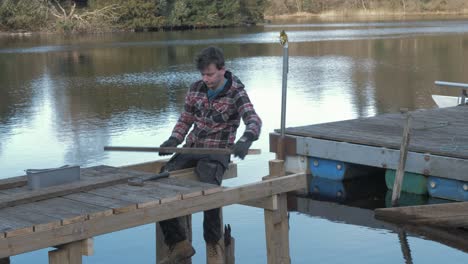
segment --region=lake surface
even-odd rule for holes
[[[268,173],[268,161],[275,156],[268,152],[268,133],[280,126],[282,58],[282,48],[278,42],[279,30],[286,29],[290,40],[290,64],[288,87],[287,126],[306,125],[397,112],[400,108],[419,109],[435,107],[431,93],[456,95],[457,91],[446,91],[434,86],[434,80],[441,80],[468,83],[468,36],[468,19],[446,20],[425,20],[417,21],[369,21],[347,22],[296,21],[278,22],[259,27],[168,32],[57,36],[53,35],[35,35],[28,37],[0,37],[0,177],[5,178],[24,174],[24,169],[54,167],[66,164],[78,164],[84,167],[102,164],[117,166],[159,159],[157,154],[102,152],[105,145],[159,146],[169,135],[182,109],[184,96],[188,86],[200,77],[193,64],[193,58],[198,51],[209,45],[217,45],[225,50],[227,68],[240,78],[264,123],[261,138],[251,147],[263,149],[263,154],[238,161],[238,178],[225,181],[224,186],[239,185],[259,180]],[[290,216],[290,244],[292,263],[405,263],[397,233],[381,229],[356,226],[292,212]],[[148,225],[95,238],[95,256],[83,258],[85,263],[155,263],[154,225]],[[224,222],[231,224],[236,242],[236,263],[266,263],[263,210],[236,205],[224,208]],[[408,239],[414,263],[468,263],[468,254],[435,242],[409,235]],[[205,263],[201,214],[195,214],[193,220],[194,245],[197,251],[193,263]],[[13,257],[11,263],[47,263],[47,250],[41,250]]]

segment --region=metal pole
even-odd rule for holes
[[[280,34],[280,42],[283,47],[283,65],[282,86],[282,94],[281,115],[281,137],[284,137],[285,133],[286,111],[286,106],[287,86],[288,64],[288,56],[289,58],[288,49],[288,39],[287,35],[283,29]]]

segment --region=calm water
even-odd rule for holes
[[[226,187],[260,180],[268,171],[267,164],[274,156],[268,152],[268,133],[280,125],[281,63],[282,49],[278,42],[279,30],[286,29],[291,40],[287,125],[296,126],[348,119],[398,111],[402,107],[418,109],[435,107],[431,93],[453,94],[434,87],[434,80],[468,82],[468,20],[426,20],[399,22],[312,22],[277,24],[249,28],[131,34],[127,33],[80,36],[43,36],[0,38],[0,178],[23,175],[24,169],[60,166],[64,164],[78,164],[84,167],[101,164],[118,166],[158,159],[155,154],[103,152],[103,145],[157,146],[167,138],[183,106],[183,98],[188,85],[200,76],[192,65],[192,58],[202,48],[212,44],[222,47],[226,52],[227,65],[244,83],[257,111],[264,121],[262,138],[251,147],[263,149],[263,154],[238,161],[239,177],[225,182]],[[291,213],[290,224],[291,257],[293,263],[405,263],[397,234],[389,231],[334,222],[300,213]],[[86,263],[155,263],[154,225],[148,225],[95,238],[96,255],[84,258]],[[236,263],[266,263],[266,256],[262,210],[240,206],[230,206],[225,209],[225,222],[231,224],[236,242]],[[468,263],[468,254],[438,243],[410,236],[409,241],[414,263]],[[200,213],[194,216],[194,246],[198,252],[193,263],[204,263],[205,256]],[[13,257],[13,263],[47,263],[47,251],[42,250]]]

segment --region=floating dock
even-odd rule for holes
[[[385,173],[388,187],[392,188],[395,172],[398,167],[403,130],[406,120],[406,114],[382,114],[373,117],[297,127],[286,128],[285,143],[286,167],[287,171],[308,171],[314,176],[339,181],[362,176]],[[410,112],[413,119],[402,191],[421,194],[428,194],[433,197],[462,201],[468,201],[468,120],[468,105],[447,108],[422,110]],[[270,133],[270,151],[276,152],[278,143],[280,137],[278,133]]]
[[[92,238],[95,236],[176,217],[185,216],[197,212],[239,203],[265,209],[265,223],[269,263],[289,263],[289,249],[286,192],[307,188],[307,176],[302,173],[290,175],[284,173],[284,161],[270,161],[270,175],[263,181],[239,186],[226,188],[197,181],[193,169],[189,169],[171,172],[169,178],[145,182],[144,186],[130,186],[127,182],[131,178],[152,176],[159,171],[164,162],[149,163],[119,168],[107,166],[99,166],[81,169],[81,179],[75,182],[32,190],[27,187],[27,181],[25,176],[0,180],[0,262],[7,260],[9,256],[50,247],[58,248],[49,252],[49,264],[81,263],[83,255],[88,255],[92,250]],[[232,163],[223,178],[236,177],[236,166]]]

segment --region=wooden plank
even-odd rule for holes
[[[397,170],[398,165],[399,155],[399,150],[341,142],[312,138],[302,138],[297,138],[298,155],[303,155],[347,162],[351,163]],[[440,156],[422,153],[408,152],[407,163],[405,167],[405,171],[421,174],[436,176],[444,178],[455,179],[464,181],[468,180],[466,173],[468,170],[468,164],[467,160]]]
[[[455,228],[460,227],[468,227],[468,202],[456,202],[458,203],[438,204],[432,205],[412,206],[393,208],[382,208],[375,211],[376,218],[387,221],[397,223],[424,224],[434,226],[451,227]]]
[[[223,155],[221,154],[229,155],[233,154],[233,150],[228,148],[204,148],[172,147],[142,147],[120,146],[105,146],[104,149],[106,151],[117,151],[140,152],[164,152],[169,153],[192,154],[216,154]],[[261,154],[261,150],[257,149],[248,149],[248,155],[252,155]]]
[[[2,232],[4,237],[13,237],[15,236],[28,234],[33,232],[33,226],[31,223],[24,221],[16,220],[18,219],[6,218],[0,217],[1,226],[0,227],[0,232]]]
[[[241,204],[247,206],[255,207],[270,210],[277,210],[278,208],[278,197],[277,195],[273,195],[273,196],[262,198],[254,200],[245,201],[240,203]]]
[[[0,190],[8,189],[13,188],[25,186],[27,183],[27,177],[25,176],[16,176],[18,177],[13,177],[4,179],[0,179]]]
[[[82,253],[82,255],[86,256],[90,256],[94,255],[94,240],[93,238],[89,238],[81,241]]]
[[[133,202],[126,201],[118,199],[106,197],[85,192],[79,192],[81,193],[76,193],[68,195],[62,197],[64,198],[84,203],[92,204],[93,205],[100,206],[112,209],[115,214],[127,212],[132,211],[137,209],[137,204]]]
[[[36,232],[40,231],[44,231],[59,227],[61,223],[60,219],[53,217],[33,212],[22,206],[18,206],[16,207],[12,207],[0,209],[0,218],[9,219],[17,223],[22,222],[26,223],[28,227],[30,226],[34,226],[34,231]]]
[[[62,225],[70,224],[72,223],[84,221],[90,219],[98,218],[107,216],[112,215],[112,209],[108,208],[79,202],[63,198],[54,198],[51,199],[23,205],[23,208],[37,213],[42,214],[56,218],[61,219]]]
[[[183,179],[185,180],[174,178],[169,178],[165,179],[161,179],[156,182],[159,183],[164,183],[170,185],[187,187],[194,191],[198,191],[196,190],[202,191],[203,194],[206,195],[217,192],[222,191],[223,187],[213,184],[205,183],[198,181]]]
[[[273,211],[269,210],[264,210],[265,228],[267,251],[267,260],[269,264],[280,263],[284,263],[286,264],[291,263],[289,248],[289,225],[287,205],[287,193],[277,194],[278,198],[278,209]],[[270,179],[277,177],[277,179],[283,178],[285,174],[284,160],[270,160],[269,165]]]
[[[144,186],[133,186],[124,184],[115,186],[117,188],[123,191],[131,193],[137,193],[147,197],[151,197],[154,200],[158,203],[150,202],[146,202],[138,203],[138,207],[145,207],[152,206],[156,204],[165,203],[179,200],[183,199],[180,190],[163,187],[159,186],[154,182],[150,181],[146,182]]]
[[[161,159],[163,160],[159,160],[148,162],[124,166],[120,167],[126,169],[130,170],[146,172],[151,173],[158,173],[160,172],[162,167],[166,164],[169,159]]]
[[[65,245],[63,245],[58,249],[51,251],[48,252],[49,262],[49,264],[81,264],[82,262],[82,245],[81,241],[77,241],[77,242],[70,243]]]
[[[125,182],[129,179],[139,176],[147,176],[151,174],[140,172],[138,173],[133,171],[117,170],[117,168],[112,168],[112,172],[103,176],[97,177],[88,177],[77,182],[44,188],[42,189],[14,194],[8,197],[0,197],[0,208],[3,208],[37,201],[65,195],[88,190]]]
[[[404,177],[406,163],[408,151],[408,145],[410,141],[411,135],[411,127],[412,119],[411,114],[408,113],[405,128],[404,126],[403,137],[400,149],[400,155],[398,168],[396,174],[392,195],[392,206],[397,206],[400,197],[401,189],[403,181],[403,175]]]
[[[292,155],[290,156],[296,155],[297,152],[296,147],[296,141],[295,137],[285,136],[284,139],[284,149],[285,155]],[[280,134],[270,133],[269,138],[270,153],[271,152],[278,152],[278,142],[280,139]]]
[[[147,194],[143,194],[142,192],[134,192],[117,188],[117,184],[116,186],[106,187],[88,191],[87,193],[89,193],[113,199],[117,199],[129,202],[134,203],[139,207],[143,207],[160,204],[160,200],[158,197],[154,197]],[[143,186],[138,188],[144,188]],[[136,187],[135,185],[131,187]]]
[[[177,217],[241,202],[248,200],[257,199],[270,196],[276,194],[304,188],[307,183],[307,176],[304,174],[295,174],[273,179],[224,189],[223,191],[204,196],[195,197],[190,199],[157,205],[157,206],[138,209],[127,213],[115,214],[107,217],[95,218],[87,221],[74,223],[68,225],[64,225],[52,231],[39,232],[35,232],[29,235],[0,239],[0,258],[31,251],[55,245],[59,245],[124,229],[167,219]],[[80,233],[75,231],[80,229]]]

